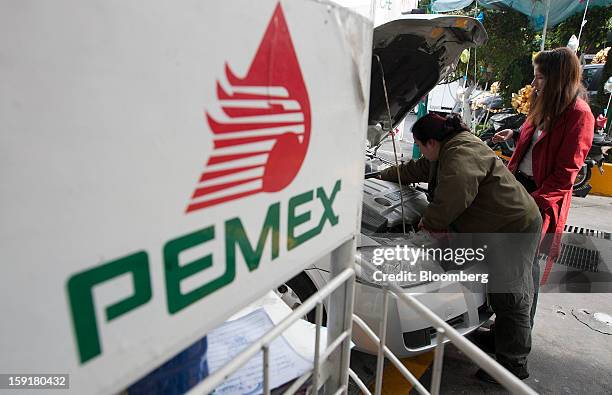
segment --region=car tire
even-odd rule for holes
[[[304,271],[283,284],[298,297],[300,305],[302,303],[312,296],[317,290],[316,286],[310,278]],[[316,322],[316,310],[314,309],[308,312],[306,317],[309,322],[314,323]],[[323,306],[323,316],[322,325],[326,327],[327,321],[325,306]],[[289,307],[294,308],[297,306],[290,306]]]
[[[576,179],[573,187],[574,191],[579,191],[585,188],[586,188],[591,177],[591,169],[588,165],[583,165],[581,169],[579,171],[576,177]]]

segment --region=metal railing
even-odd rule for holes
[[[444,348],[447,339],[451,342],[481,368],[487,372],[509,391],[514,394],[532,395],[537,393],[484,352],[464,337],[456,330],[430,310],[417,299],[395,284],[389,283],[383,289],[384,295],[381,327],[380,331],[381,335],[380,340],[376,335],[359,316],[353,316],[353,321],[374,341],[379,343],[376,377],[375,394],[380,395],[382,383],[382,361],[383,355],[387,357],[399,371],[414,387],[420,394],[439,394],[441,381]],[[436,330],[438,337],[438,342],[435,348],[433,369],[430,392],[428,392],[418,380],[383,343],[386,335],[387,309],[390,294],[401,301],[430,323]],[[372,271],[378,270],[375,266],[361,259],[358,263],[366,266]],[[362,390],[366,395],[371,395],[371,392]]]
[[[355,272],[352,268],[347,268],[337,275],[324,287],[313,295],[284,319],[269,332],[252,344],[228,363],[212,374],[199,384],[190,390],[190,394],[210,394],[231,375],[258,353],[263,350],[263,372],[264,394],[270,394],[269,377],[269,345],[289,327],[303,317],[314,308],[316,309],[315,361],[312,372],[308,372],[294,382],[284,394],[294,394],[312,375],[314,384],[318,386],[318,380],[320,365],[319,360],[327,358],[343,341],[350,341],[350,329],[344,331],[320,354],[319,349],[320,330],[322,323],[323,300],[348,280],[354,281]]]
[[[343,347],[345,351],[349,350],[352,326],[354,324],[360,327],[368,337],[378,344],[378,353],[375,384],[375,395],[380,395],[382,390],[384,362],[386,357],[420,394],[439,394],[441,382],[444,350],[447,339],[513,394],[537,394],[533,390],[468,340],[419,301],[394,284],[386,284],[383,289],[384,294],[382,314],[379,331],[380,337],[359,317],[352,313],[352,305],[355,277],[355,270],[349,266],[338,273],[322,288],[314,294],[270,331],[243,351],[228,363],[190,390],[189,394],[210,394],[231,375],[261,351],[263,358],[263,395],[270,395],[269,345],[294,323],[314,309],[316,320],[313,369],[295,380],[283,393],[292,395],[312,379],[307,392],[316,395],[329,379],[336,384],[324,387],[325,394],[340,394],[347,393],[349,376],[364,394],[371,395],[370,390],[349,366],[349,352],[343,352],[336,361],[331,356]],[[395,297],[417,312],[422,317],[431,323],[437,332],[439,340],[435,349],[430,393],[423,385],[401,362],[386,345],[389,298]],[[342,287],[346,285],[344,297],[349,308],[338,321],[343,324],[336,329],[337,336],[331,338],[332,330],[328,334],[328,345],[324,350],[320,351],[320,342],[324,300]],[[375,267],[368,262],[361,260],[359,264],[369,266],[374,271]]]

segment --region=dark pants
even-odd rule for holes
[[[528,375],[527,364],[527,358],[531,350],[531,330],[529,313],[531,300],[530,295],[522,293],[493,293],[489,295],[491,306],[496,315],[495,322],[495,346],[496,358],[498,362],[512,373],[519,377]]]
[[[531,331],[533,323],[532,311],[535,314],[534,283],[533,278],[535,271],[533,265],[538,245],[542,222],[541,217],[536,217],[528,227],[521,234],[491,235],[487,236],[488,240],[487,258],[490,275],[489,299],[493,310],[496,314],[495,325],[495,348],[497,361],[518,377],[527,377],[527,357],[531,349]]]
[[[530,311],[530,317],[531,327],[533,328],[534,323],[534,319],[536,311],[539,291],[540,277],[540,269],[538,255],[540,254],[536,254],[533,263],[533,273],[532,273],[534,284],[534,291],[533,300]],[[532,178],[525,175],[518,170],[515,176],[517,180],[526,190],[530,194],[537,190],[537,186]]]

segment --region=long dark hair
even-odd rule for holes
[[[534,66],[538,66],[538,70],[544,77],[545,81],[543,91],[537,93],[533,91],[530,98],[530,110],[528,116],[528,120],[537,127],[552,128],[558,117],[577,97],[587,100],[586,91],[581,82],[582,74],[579,60],[575,52],[565,46],[551,50],[538,52],[533,61]]]
[[[470,131],[469,127],[463,122],[461,117],[457,114],[452,114],[446,117],[440,116],[434,113],[430,113],[416,121],[412,128],[413,136],[422,143],[425,144],[431,139],[438,141],[442,141],[463,131]]]

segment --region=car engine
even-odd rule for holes
[[[402,188],[396,183],[371,178],[364,181],[361,232],[364,234],[387,233],[402,233],[402,211],[400,193],[403,198],[403,215],[406,225],[406,230],[414,230],[426,208],[428,204],[426,194],[410,186],[403,185]]]

